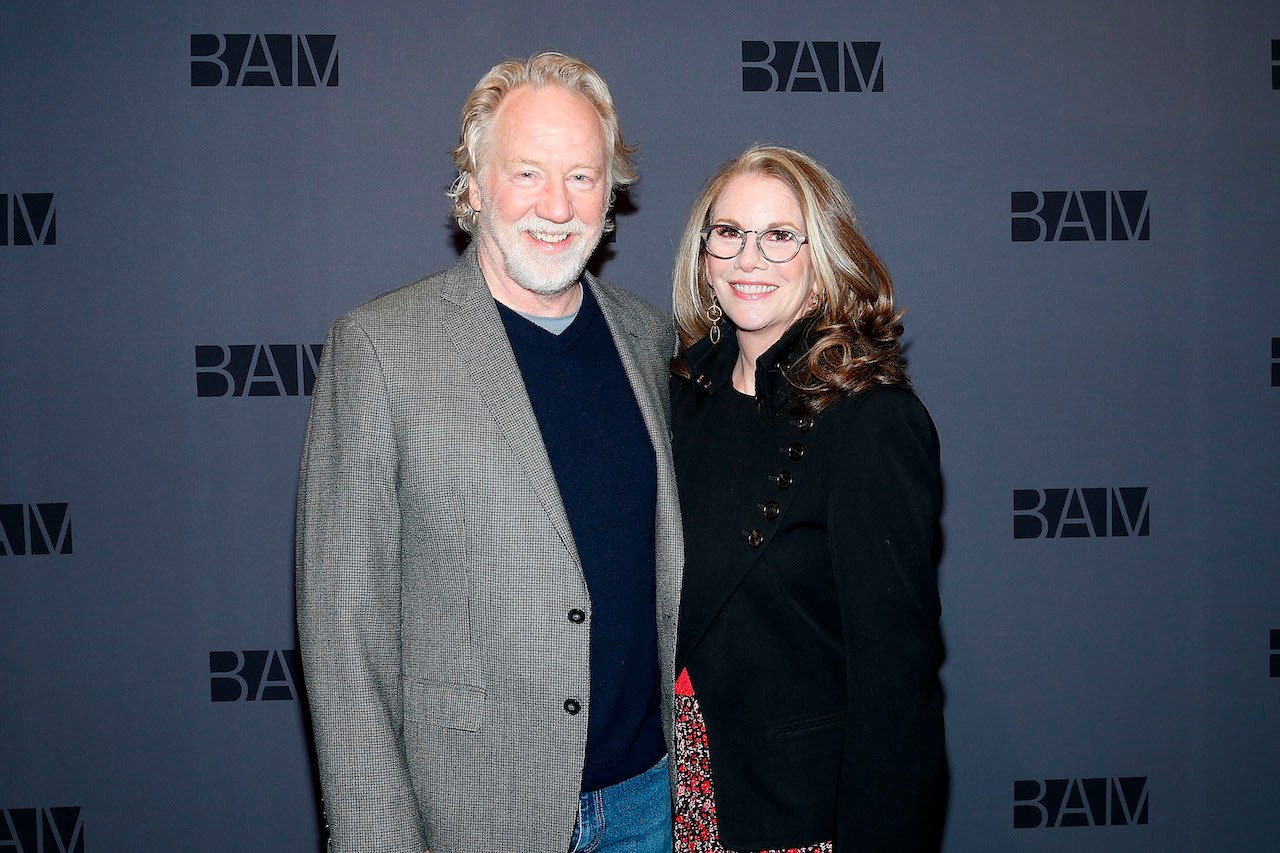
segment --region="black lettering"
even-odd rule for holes
[[[1039,215],[1042,205],[1041,193],[1028,191],[1016,191],[1011,193],[1011,222],[1012,242],[1029,242],[1044,239],[1047,233],[1046,223]]]
[[[248,684],[241,675],[244,664],[243,656],[237,651],[211,651],[209,655],[210,675],[210,688],[211,702],[239,701],[248,694]]]
[[[213,87],[226,85],[230,78],[229,67],[220,58],[228,46],[223,36],[219,34],[192,34],[190,38],[191,68],[191,87]]]
[[[1150,224],[1148,196],[1147,191],[1135,191],[1112,192],[1111,197],[1111,217],[1110,240],[1133,240],[1146,241],[1150,239],[1149,228]]]
[[[818,60],[815,54],[815,43],[805,42],[800,42],[789,74],[790,84],[787,90],[792,91],[817,92],[826,90],[825,83],[818,68]],[[835,47],[835,42],[827,42],[830,46]]]
[[[1049,531],[1048,520],[1040,511],[1044,505],[1043,496],[1039,490],[1029,489],[1013,490],[1013,539],[1041,538]]]
[[[302,393],[307,396],[312,396],[320,361],[323,353],[323,344],[312,344],[300,347],[301,359],[301,370],[303,378],[303,384]]]
[[[1046,793],[1046,788],[1042,780],[1018,780],[1014,782],[1013,793],[1014,804],[1013,817],[1013,828],[1040,828],[1049,824],[1049,813],[1043,803],[1043,798]]]
[[[84,843],[83,821],[80,807],[52,807],[44,810],[44,831],[46,839],[52,839],[57,846],[46,843],[43,849],[52,853],[55,849],[59,853],[84,853]]]
[[[0,842],[5,847],[13,848],[16,853],[27,853],[27,851],[40,851],[39,835],[40,829],[38,809],[32,808],[18,808],[0,811]]]
[[[10,197],[12,211],[10,221],[12,229],[12,246],[56,245],[56,213],[53,193],[14,193]]]
[[[1147,777],[1121,777],[1112,780],[1110,808],[1111,825],[1148,825],[1148,802]]]
[[[274,346],[255,345],[248,378],[247,396],[287,396],[288,392],[276,360]]]
[[[0,556],[22,556],[28,554],[26,533],[27,517],[26,506],[22,504],[0,504]]]
[[[335,87],[339,85],[339,74],[338,51],[336,45],[336,34],[308,34],[298,36],[297,48],[294,54],[296,66],[295,78],[298,86],[317,86],[322,84],[327,87]]]
[[[298,672],[297,651],[293,649],[269,652],[258,693],[259,700],[292,700],[297,698],[298,694],[296,677]]]
[[[770,63],[774,55],[773,43],[764,41],[742,41],[741,48],[743,66],[742,75],[744,92],[762,92],[775,90],[779,85],[778,75]]]
[[[1107,490],[1102,488],[1067,490],[1067,497],[1055,534],[1059,538],[1071,538],[1107,536]]]
[[[248,47],[234,85],[243,86],[282,86],[282,80],[277,69],[276,52],[283,49],[286,67],[292,67],[292,61],[289,55],[292,47],[292,37],[288,35],[261,35],[255,34],[249,36]]]
[[[232,359],[231,348],[220,345],[196,345],[195,351],[197,397],[218,397],[227,396],[235,392],[237,385],[234,374],[228,369]]]
[[[1149,536],[1149,507],[1147,487],[1122,487],[1112,490],[1111,503],[1110,536]]]
[[[880,51],[881,42],[848,42],[849,50],[845,57],[846,90],[860,92],[868,89],[873,92],[884,92],[883,62]],[[849,86],[851,78],[853,86]],[[869,75],[866,69],[870,69]]]
[[[73,552],[73,544],[70,523],[69,505],[65,503],[39,503],[29,508],[29,525],[31,549],[30,553],[34,555],[69,554]]]

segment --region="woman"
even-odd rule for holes
[[[673,439],[685,529],[686,567],[678,637],[676,849],[679,853],[714,851],[912,851],[933,849],[944,776],[938,592],[933,557],[941,497],[937,438],[930,416],[909,388],[899,342],[902,330],[887,271],[858,231],[850,201],[836,179],[812,158],[784,147],[752,147],[717,170],[693,207],[677,256],[673,297],[680,342],[672,379]]]

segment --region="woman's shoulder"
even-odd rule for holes
[[[842,398],[823,411],[832,431],[841,434],[845,448],[861,446],[880,446],[908,441],[914,444],[937,445],[936,427],[925,405],[908,385],[877,385]]]
[[[830,414],[846,420],[895,420],[900,419],[929,420],[929,412],[910,386],[878,384],[867,389],[853,393],[841,398],[829,407]]]

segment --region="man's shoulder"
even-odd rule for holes
[[[450,303],[445,295],[457,292],[461,278],[464,274],[464,265],[461,260],[456,264],[385,292],[362,303],[339,317],[337,323],[344,325],[356,325],[367,328],[376,328],[426,322],[433,318],[441,318],[446,312],[442,308]]]

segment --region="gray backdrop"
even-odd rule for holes
[[[1280,306],[1275,201],[1280,193],[1280,11],[1274,2],[692,3],[601,3],[129,2],[5,4],[0,10],[0,723],[0,851],[316,850],[321,833],[304,710],[293,675],[292,528],[296,474],[313,352],[333,317],[369,297],[449,264],[456,255],[444,195],[461,102],[477,78],[499,58],[553,48],[587,57],[609,81],[643,174],[599,259],[605,276],[666,307],[674,242],[701,182],[721,160],[756,140],[798,146],[825,162],[850,190],[869,236],[896,276],[914,379],[942,434],[947,492],[943,592],[951,798],[945,851],[1274,851],[1280,756],[1280,499]]]

